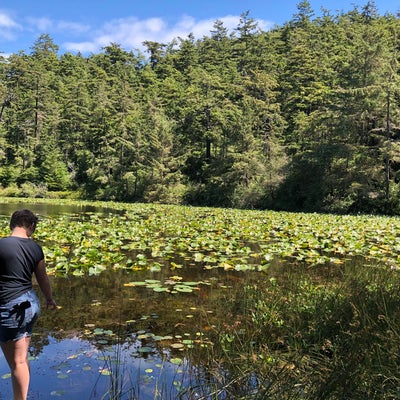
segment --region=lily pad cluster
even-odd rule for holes
[[[198,331],[194,333],[186,332],[179,334],[158,335],[146,329],[140,329],[131,333],[129,337],[125,338],[126,342],[135,343],[136,349],[131,355],[140,357],[145,354],[152,353],[159,353],[161,348],[166,348],[170,350],[171,354],[170,358],[174,358],[172,351],[181,351],[190,349],[195,347],[196,345],[203,348],[212,346],[213,344],[207,336],[202,332]],[[92,343],[103,348],[119,343],[121,337],[111,330],[103,328],[95,327],[89,323],[87,328],[80,338],[90,339]],[[137,321],[127,321],[128,325]]]
[[[98,205],[102,211],[73,216],[64,214],[53,217],[42,217],[34,237],[43,244],[50,273],[59,274],[98,274],[108,268],[138,271],[172,269],[194,266],[199,268],[244,271],[266,271],[275,257],[308,265],[331,264],[341,264],[348,258],[358,256],[394,268],[400,267],[400,220],[395,217],[360,215],[332,215],[210,208],[149,204],[133,204],[98,202],[86,202],[91,205]],[[8,235],[8,218],[4,217],[3,233]],[[165,290],[166,286],[153,283],[159,291]],[[193,285],[187,285],[175,288],[186,290]]]
[[[194,282],[185,282],[172,278],[163,281],[154,279],[147,279],[143,281],[135,281],[124,284],[124,286],[133,287],[144,287],[152,290],[155,292],[164,292],[173,294],[180,293],[190,293],[196,290],[199,290],[199,285],[208,285],[209,283],[204,281]]]

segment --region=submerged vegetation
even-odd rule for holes
[[[78,214],[43,215],[35,237],[43,244],[51,273],[62,280],[61,286],[66,290],[68,276],[78,280],[106,278],[119,294],[120,303],[116,304],[96,291],[96,282],[88,289],[98,297],[91,304],[89,321],[74,313],[84,324],[79,335],[109,353],[101,361],[99,375],[110,378],[110,387],[105,399],[260,399],[287,400],[396,399],[400,390],[400,297],[400,247],[397,243],[400,236],[400,221],[394,217],[331,215],[140,204],[76,202],[63,201],[81,207],[96,206],[100,212],[88,211]],[[142,369],[133,369],[125,359],[125,351],[129,352],[129,358],[144,359]],[[108,307],[112,315],[112,322],[103,319]],[[65,312],[70,321],[71,310],[66,306]],[[114,356],[108,352],[113,345]],[[66,324],[62,330],[72,330]],[[59,323],[52,317],[54,326]]]

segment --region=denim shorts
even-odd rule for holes
[[[34,290],[30,290],[17,298],[12,300],[8,303],[0,305],[0,343],[4,343],[12,340],[16,341],[24,337],[31,336],[34,324],[40,312],[40,305],[39,300]]]

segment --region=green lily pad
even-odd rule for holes
[[[112,375],[112,373],[109,369],[105,368],[104,367],[101,371],[101,375],[108,376]]]
[[[184,344],[182,343],[172,343],[170,346],[174,349],[179,349],[184,348]]]
[[[193,292],[193,288],[189,286],[180,285],[176,285],[175,288],[176,291],[181,292],[188,293]]]
[[[130,282],[125,284],[124,286],[146,286],[147,284],[147,282],[141,281],[138,281],[134,282]]]
[[[150,347],[145,346],[141,347],[138,350],[139,353],[149,353],[153,351],[154,350]]]
[[[168,292],[169,290],[169,289],[165,287],[161,287],[157,286],[158,287],[153,287],[153,291],[158,292]]]

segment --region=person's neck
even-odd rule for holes
[[[15,227],[12,231],[11,237],[12,236],[24,238],[29,238],[29,236],[27,232],[26,228],[22,227]]]

